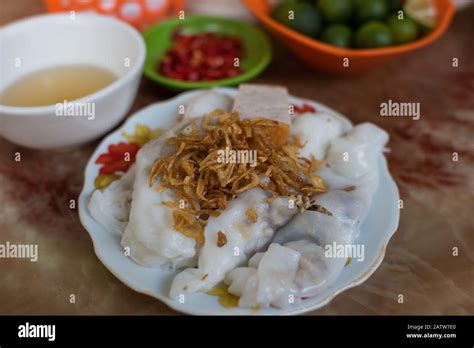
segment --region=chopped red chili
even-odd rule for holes
[[[240,61],[244,56],[244,48],[239,38],[232,36],[222,36],[210,32],[194,34],[183,34],[181,30],[177,29],[172,35],[173,43],[172,47],[167,51],[164,58],[160,61],[158,66],[160,73],[167,77],[180,80],[191,81],[206,81],[230,78],[240,74],[244,71],[240,66]]]

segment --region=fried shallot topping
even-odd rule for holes
[[[204,232],[204,223],[197,218],[192,214],[186,211],[177,209],[173,211],[173,228],[187,237],[195,239],[199,245],[203,246],[205,241]]]
[[[182,209],[168,202],[164,204],[175,209],[173,216],[177,231],[203,242],[203,221],[211,215],[219,215],[218,211],[226,208],[229,201],[246,191],[259,187],[271,193],[273,197],[299,194],[308,197],[328,191],[321,178],[312,174],[323,162],[298,156],[299,150],[302,146],[297,140],[289,137],[289,126],[269,119],[259,118],[240,120],[237,113],[228,113],[218,109],[203,117],[201,128],[193,123],[180,133],[166,141],[167,146],[175,147],[174,153],[156,160],[152,167],[149,180],[151,188],[159,178],[158,191],[172,189],[178,200],[184,199],[190,207]]]
[[[257,212],[253,209],[247,209],[246,212],[247,217],[249,218],[252,223],[256,223],[258,219],[258,215]]]
[[[305,211],[305,210],[314,211],[330,216],[334,215],[328,210],[324,207],[318,204],[312,199],[308,197],[300,195],[295,195],[297,196],[292,196],[289,198],[293,201],[293,205],[300,210],[301,213]]]
[[[226,245],[227,243],[227,238],[225,234],[221,231],[218,231],[217,236],[217,246],[220,248]]]

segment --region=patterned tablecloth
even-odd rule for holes
[[[379,69],[359,77],[328,77],[309,71],[288,52],[277,46],[274,61],[257,82],[286,85],[292,94],[324,103],[346,115],[355,123],[371,121],[386,129],[390,134],[389,168],[398,185],[404,203],[399,228],[388,246],[384,262],[371,278],[362,285],[341,294],[328,305],[312,314],[474,314],[474,47],[474,6],[457,15],[448,33],[432,46],[403,57]],[[37,151],[21,148],[0,138],[0,243],[31,243],[39,245],[39,259],[36,263],[23,259],[0,259],[0,314],[177,314],[159,301],[131,290],[115,278],[95,256],[90,237],[79,222],[77,211],[69,209],[69,200],[77,198],[82,186],[84,166],[98,142],[71,150]],[[0,24],[44,11],[40,1],[22,0],[1,3]],[[421,106],[421,118],[380,117],[380,104],[389,100],[419,102]],[[131,112],[172,95],[144,79]],[[21,153],[21,162],[15,162],[15,152]],[[75,294],[76,303],[70,304],[70,294]],[[453,67],[453,58],[458,58],[459,66]],[[399,295],[403,295],[403,303],[399,303]]]

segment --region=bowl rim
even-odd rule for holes
[[[187,15],[184,20],[177,18],[170,18],[159,22],[147,29],[143,34],[147,46],[147,41],[155,32],[160,30],[162,26],[166,26],[170,25],[174,27],[178,26],[180,23],[196,21],[206,21],[211,24],[217,22],[224,25],[232,24],[238,26],[243,27],[254,32],[255,36],[252,36],[251,40],[258,41],[262,43],[261,49],[262,57],[253,67],[234,77],[210,81],[202,81],[192,82],[174,79],[163,76],[158,70],[149,68],[145,61],[144,71],[144,75],[152,81],[172,90],[179,91],[202,88],[220,87],[234,85],[244,82],[260,74],[269,64],[272,58],[272,48],[270,40],[264,31],[250,24],[233,19],[207,15]],[[246,40],[240,36],[239,37],[242,41]],[[147,53],[147,60],[151,58]]]
[[[86,23],[95,22],[109,23],[110,27],[115,26],[115,28],[122,29],[129,34],[131,38],[137,43],[138,47],[137,61],[130,69],[110,84],[95,92],[80,98],[69,101],[74,103],[89,102],[93,102],[105,96],[122,87],[131,81],[135,77],[137,73],[141,73],[145,61],[146,51],[145,43],[142,36],[135,28],[130,25],[112,17],[94,13],[84,13],[78,12],[76,15],[76,20],[86,21]],[[49,24],[51,19],[60,22],[70,18],[70,13],[47,13],[29,17],[12,22],[0,28],[0,39],[8,31],[13,31],[22,26],[40,22]],[[13,106],[0,104],[0,115],[4,114],[13,114],[16,116],[29,116],[53,113],[57,104],[46,105],[42,106],[26,107]],[[45,69],[53,67],[50,66]]]
[[[423,37],[411,42],[399,45],[379,48],[360,49],[350,48],[342,48],[328,44],[300,33],[283,25],[274,19],[269,15],[256,10],[255,5],[255,0],[241,0],[247,9],[270,29],[290,39],[310,48],[318,50],[334,56],[338,56],[351,58],[388,56],[408,52],[427,45],[433,42],[445,33],[455,13],[455,7],[452,0],[435,0],[436,4],[440,1],[446,1],[446,11],[442,13],[435,28],[428,34]]]

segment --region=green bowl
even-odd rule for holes
[[[147,30],[143,35],[145,40],[147,51],[144,69],[144,74],[150,79],[163,86],[174,91],[178,91],[219,86],[229,86],[236,85],[254,78],[264,70],[270,62],[272,54],[270,42],[267,36],[260,30],[246,23],[229,19],[207,16],[187,16],[183,20],[176,18],[161,21],[156,25]],[[243,73],[231,78],[212,81],[195,82],[191,82],[173,79],[163,76],[158,69],[158,63],[164,56],[166,52],[172,45],[171,35],[177,27],[181,27],[184,33],[191,34],[205,32],[212,32],[223,35],[236,36],[242,41],[245,51],[245,56],[240,63],[244,71]]]

